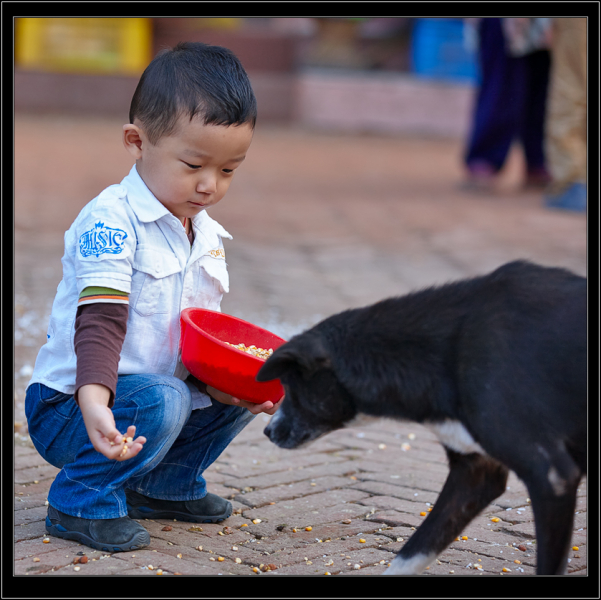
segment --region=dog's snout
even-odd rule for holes
[[[270,440],[271,438],[271,434],[272,430],[271,427],[271,423],[265,427],[265,428],[263,432]]]

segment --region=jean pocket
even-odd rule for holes
[[[41,384],[37,384],[40,386],[39,391],[39,398],[40,402],[52,408],[52,410],[62,417],[70,419],[79,408],[74,400],[73,395],[60,392]]]
[[[30,437],[41,456],[50,463],[60,468],[65,461],[57,458],[48,450],[52,447],[59,448],[63,454],[65,450],[65,444],[63,432],[67,431],[72,432],[74,422],[78,415],[79,408],[71,395],[60,392],[39,383],[34,383],[27,388],[25,402],[25,409]],[[62,440],[57,446],[55,440]]]

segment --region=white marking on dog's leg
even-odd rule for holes
[[[547,477],[555,495],[558,496],[564,495],[566,492],[567,483],[565,479],[561,477],[555,467],[551,466],[549,469]]]
[[[424,569],[435,560],[437,554],[417,554],[407,559],[403,558],[399,555],[396,556],[391,563],[390,567],[384,572],[384,575],[413,575],[422,573]]]
[[[424,426],[433,432],[438,438],[443,445],[452,450],[463,454],[476,453],[487,455],[484,450],[473,438],[462,423],[458,421],[448,419],[441,422],[425,422]]]

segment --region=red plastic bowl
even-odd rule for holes
[[[182,361],[187,370],[198,379],[219,390],[241,399],[256,403],[262,403],[268,401],[275,403],[283,397],[284,390],[279,380],[258,383],[255,379],[257,373],[265,361],[224,343],[254,345],[261,348],[274,350],[286,341],[268,331],[236,317],[219,312],[200,308],[187,308],[182,311],[180,320],[182,329],[181,352]]]

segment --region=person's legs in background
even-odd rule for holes
[[[467,184],[479,187],[489,185],[504,165],[513,139],[517,135],[524,109],[526,83],[526,63],[524,57],[511,57],[506,50],[506,46],[500,18],[483,18],[479,25],[479,58],[481,73],[481,84],[478,92],[471,133],[465,157],[465,162],[469,176]]]
[[[546,153],[552,181],[545,199],[546,207],[580,211],[586,211],[587,199],[586,174],[587,160],[587,95],[586,55],[587,47],[586,18],[572,18],[554,18],[550,91],[548,106],[546,128]]]
[[[526,187],[541,187],[549,184],[550,178],[546,164],[546,159],[544,149],[544,132],[550,68],[550,54],[548,50],[541,50],[530,53],[524,57],[526,64],[526,98],[520,127],[519,138],[523,147],[526,166]]]

